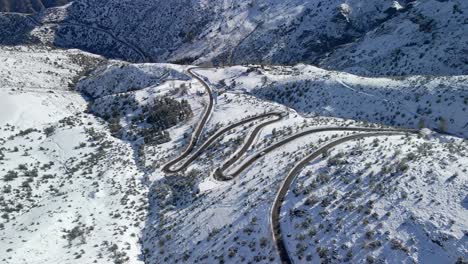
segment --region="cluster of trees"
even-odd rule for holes
[[[145,142],[149,144],[161,144],[170,141],[169,133],[165,130],[176,125],[181,122],[187,120],[193,116],[192,110],[187,100],[179,101],[168,96],[156,98],[150,102],[144,104],[135,98],[135,94],[124,94],[96,100],[92,102],[89,108],[89,112],[105,119],[108,123],[111,134],[115,137],[121,138],[124,137],[129,140],[133,141],[139,138],[143,137]],[[121,121],[125,116],[128,124],[122,124]],[[52,129],[49,134],[53,133]]]
[[[156,98],[153,103],[147,107],[145,112],[148,112],[147,122],[152,125],[162,129],[166,129],[171,127],[182,121],[186,120],[193,115],[191,108],[189,104],[185,99],[180,102],[169,97]]]

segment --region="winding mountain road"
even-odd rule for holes
[[[293,260],[289,254],[286,244],[281,233],[280,220],[280,216],[282,204],[293,182],[302,170],[313,160],[326,153],[331,149],[341,144],[351,141],[364,138],[371,137],[383,136],[402,135],[410,132],[414,133],[416,131],[389,131],[387,132],[380,132],[356,134],[344,137],[325,145],[307,156],[294,166],[283,181],[277,194],[270,212],[270,228],[273,235],[273,240],[279,254],[281,263],[293,263]]]
[[[275,117],[275,119],[269,120],[260,124],[261,125],[256,126],[254,130],[248,138],[240,152],[230,159],[227,163],[231,162],[234,163],[248,149],[254,140],[259,131],[264,127],[270,124],[279,121],[282,117],[282,113],[273,112],[247,118],[238,122],[232,124],[222,129],[218,130],[215,134],[210,137],[186,160],[183,163],[179,168],[175,169],[171,168],[177,163],[186,157],[190,154],[191,150],[189,152],[185,151],[183,155],[179,156],[178,158],[164,166],[163,170],[168,173],[174,173],[179,172],[184,170],[197,158],[212,144],[219,138],[229,131],[235,128],[254,121],[268,118]],[[193,149],[193,146],[190,148]]]
[[[276,196],[270,212],[270,228],[272,233],[272,237],[282,263],[293,263],[281,234],[280,221],[280,215],[282,203],[290,188],[294,180],[302,169],[310,162],[329,150],[343,143],[354,140],[369,137],[399,135],[411,133],[417,133],[417,130],[407,129],[379,128],[355,127],[324,127],[314,128],[294,134],[256,152],[245,160],[231,173],[226,173],[231,166],[241,159],[251,146],[262,129],[267,126],[283,119],[288,114],[283,112],[276,112],[266,113],[250,117],[222,128],[209,138],[191,155],[214,108],[214,99],[210,87],[203,79],[192,71],[198,67],[188,69],[189,74],[196,79],[204,86],[208,93],[210,99],[201,120],[192,135],[191,141],[184,152],[176,158],[163,166],[162,170],[167,173],[175,173],[183,171],[211,145],[219,138],[230,130],[248,123],[259,120],[266,120],[257,125],[246,138],[241,148],[230,158],[214,171],[213,176],[217,181],[226,181],[231,180],[238,176],[258,160],[267,154],[295,140],[315,133],[337,131],[366,132],[352,135],[345,136],[323,146],[307,156],[294,166],[283,181]],[[184,160],[179,167],[173,168],[183,160]]]
[[[366,132],[406,132],[411,133],[415,130],[397,129],[376,128],[354,127],[321,127],[319,128],[313,128],[293,135],[277,142],[265,148],[258,151],[252,155],[248,158],[231,173],[225,175],[220,173],[227,170],[229,166],[233,164],[235,161],[228,164],[222,166],[222,169],[218,169],[219,172],[216,174],[217,180],[224,181],[232,179],[236,177],[244,171],[259,159],[269,153],[297,139],[313,134],[322,132],[341,131]]]
[[[204,128],[212,113],[214,105],[214,100],[213,95],[211,89],[207,83],[201,78],[193,72],[194,69],[198,69],[200,67],[194,67],[187,70],[190,75],[201,83],[207,92],[209,97],[208,107],[207,105],[201,119],[198,124],[193,133],[189,144],[184,152],[175,159],[169,162],[163,166],[162,170],[167,173],[174,173],[178,172],[182,170],[181,168],[177,169],[172,169],[170,168],[188,156],[189,156],[192,151],[196,145],[201,135]]]

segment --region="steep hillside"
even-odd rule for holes
[[[312,262],[349,263],[440,263],[464,263],[467,243],[466,227],[463,223],[467,215],[464,181],[466,181],[467,146],[457,139],[436,136],[432,138],[419,139],[411,137],[372,138],[344,144],[330,152],[328,156],[309,165],[299,176],[296,184],[287,197],[282,225],[287,245],[296,263]]]
[[[33,13],[38,12],[46,8],[64,5],[71,1],[67,0],[0,0],[0,12],[8,12],[29,13]]]
[[[87,71],[100,63],[103,58],[77,51],[54,50],[25,46],[12,48],[0,47],[0,238],[0,263],[124,263],[142,263],[137,259],[140,252],[137,235],[146,216],[146,192],[141,180],[142,174],[132,156],[132,146],[111,136],[106,123],[85,112],[87,103],[79,93],[70,91],[70,86]]]
[[[64,47],[76,47],[112,57],[138,61],[163,61],[224,64],[258,63],[271,64],[294,64],[298,62],[313,63],[329,68],[367,75],[391,75],[424,74],[449,75],[466,73],[468,69],[466,47],[468,43],[466,15],[468,11],[468,2],[459,0],[440,1],[436,0],[420,1],[368,1],[364,4],[357,0],[310,1],[300,0],[274,1],[259,0],[253,1],[183,1],[141,0],[125,2],[115,0],[103,1],[78,1],[64,9],[50,9],[41,19],[46,28],[50,23],[61,25],[53,30],[56,45]]]
[[[27,15],[14,13],[0,13],[0,45],[14,45],[25,44],[40,43],[39,39],[31,34],[31,30],[32,31],[36,25],[31,21]]]
[[[141,161],[145,156],[144,145],[153,146],[171,141],[170,136],[158,138],[158,133],[168,127],[177,130],[186,129],[197,120],[192,118],[190,106],[194,106],[195,115],[200,114],[202,98],[174,93],[183,84],[192,87],[190,78],[183,73],[185,66],[152,64],[132,65],[122,62],[108,62],[101,57],[76,50],[56,50],[44,47],[26,46],[0,47],[0,262],[13,264],[28,263],[142,263],[141,234],[147,219],[147,178],[150,172]],[[116,109],[113,102],[123,102],[125,95],[132,96],[137,103],[120,105],[114,118],[117,122],[107,122],[102,117],[104,112]],[[145,109],[148,116],[140,120],[138,113]],[[142,136],[133,132],[146,129],[147,133]],[[115,137],[120,129],[123,140]],[[193,92],[199,90],[199,86],[193,85]],[[88,102],[80,92],[88,94]],[[80,79],[77,91],[73,89]],[[185,100],[192,98],[189,106]]]
[[[0,264],[76,263],[123,264],[191,263],[390,263],[467,264],[468,226],[468,0],[66,0],[0,0]]]
[[[189,120],[193,115],[192,109],[185,99],[178,101],[173,98],[174,94],[164,91],[163,87],[176,88],[182,90],[187,88],[185,82],[191,79],[181,72],[185,67],[165,64],[128,64],[120,62],[114,62],[97,69],[91,76],[79,82],[77,89],[89,99],[88,111],[108,121],[114,136],[131,141],[142,141],[149,144],[159,144],[168,142],[171,138],[165,130],[178,124]]]
[[[13,46],[15,47],[0,47],[1,52],[0,55],[0,87],[3,89],[16,89],[24,91],[37,90],[41,91],[56,90],[63,91],[72,90],[79,79],[89,71],[94,66],[104,61],[103,57],[84,53],[78,50],[70,50],[62,52],[46,47]]]
[[[300,175],[300,180],[293,181],[279,211],[280,233],[289,255],[298,263],[381,263],[431,263],[463,261],[466,241],[464,219],[466,215],[465,193],[467,141],[462,139],[427,131],[421,134],[393,135],[377,135],[364,140],[352,140],[318,156]],[[147,263],[169,262],[188,263],[282,263],[273,239],[270,215],[274,211],[271,207],[280,187],[294,167],[309,155],[327,144],[353,133],[337,130],[327,132],[326,128],[379,127],[377,124],[317,115],[303,116],[283,105],[260,99],[250,87],[261,86],[262,78],[256,78],[255,69],[238,67],[221,70],[208,69],[196,71],[211,81],[213,87],[223,87],[222,80],[229,86],[231,75],[240,89],[222,91],[201,141],[206,142],[218,131],[241,120],[267,112],[283,112],[287,114],[279,121],[269,125],[258,134],[254,142],[232,167],[233,172],[254,158],[253,163],[232,179],[222,180],[216,177],[216,172],[227,159],[239,156],[239,151],[263,120],[254,121],[225,132],[182,171],[169,174],[164,172],[165,160],[174,159],[174,151],[167,153],[166,148],[182,152],[188,142],[178,129],[171,130],[175,140],[156,147],[148,147],[147,164],[154,166],[153,182],[149,196],[150,209],[148,221],[143,233],[143,251]],[[274,77],[292,80],[302,73],[307,75],[308,69],[274,68],[268,70],[267,80]],[[271,151],[269,147],[295,135],[317,128],[326,130],[297,138]],[[348,95],[350,101],[339,101],[344,113],[355,107],[346,104],[361,95]],[[362,105],[363,115],[368,110]],[[203,147],[201,142],[195,151]]]

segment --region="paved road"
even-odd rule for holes
[[[247,151],[254,141],[259,132],[266,126],[279,121],[284,118],[285,113],[281,112],[274,112],[266,113],[247,118],[227,126],[219,130],[213,135],[210,137],[191,155],[190,154],[194,149],[209,118],[213,110],[214,104],[214,100],[211,89],[207,83],[201,78],[192,72],[192,70],[201,68],[200,66],[195,68],[191,68],[187,71],[204,86],[210,97],[210,102],[206,109],[204,114],[195,131],[192,135],[191,141],[185,151],[175,159],[169,162],[162,167],[162,170],[167,173],[176,173],[184,170],[197,158],[211,145],[220,137],[229,131],[245,124],[259,120],[265,119],[267,120],[256,126],[245,141],[241,149],[221,167],[226,168],[234,163]],[[172,168],[184,159],[187,158],[178,168]]]
[[[209,138],[191,155],[211,114],[214,106],[214,102],[212,92],[208,84],[191,70],[197,68],[192,68],[187,71],[204,86],[210,96],[210,101],[200,122],[192,135],[191,141],[186,149],[180,156],[164,165],[162,170],[167,173],[176,173],[184,170],[210,146],[220,137],[229,131],[244,124],[258,120],[267,119],[255,127],[247,137],[241,149],[219,167],[215,171],[213,175],[215,179],[222,181],[232,180],[243,172],[258,160],[267,154],[295,140],[311,134],[322,132],[339,131],[368,132],[343,137],[324,146],[309,155],[297,164],[288,174],[281,185],[270,212],[270,227],[272,234],[272,238],[277,249],[282,263],[292,263],[292,260],[287,250],[286,245],[281,235],[280,222],[280,215],[282,203],[293,181],[300,171],[311,161],[335,146],[350,141],[362,138],[379,136],[398,135],[417,132],[417,130],[405,129],[379,128],[349,127],[323,127],[310,129],[296,134],[281,140],[272,145],[258,151],[237,167],[232,173],[226,174],[225,172],[243,156],[251,146],[259,132],[266,126],[279,121],[283,119],[287,114],[282,112],[274,112],[262,114],[248,118],[227,126],[219,130]],[[176,164],[185,159],[188,158],[177,168],[173,168]]]
[[[207,83],[201,78],[192,71],[201,67],[188,68],[188,73],[202,84],[207,92],[209,97],[209,102],[201,119],[194,131],[192,135],[191,140],[185,151],[181,155],[175,159],[169,162],[163,166],[162,170],[167,173],[173,173],[181,171],[181,169],[172,169],[170,168],[188,156],[189,156],[192,151],[197,143],[205,126],[211,115],[213,110],[214,104],[214,100],[211,89]]]
[[[192,155],[189,155],[193,149],[193,145],[189,152],[185,151],[181,156],[167,164],[163,167],[163,171],[170,173],[174,173],[179,172],[184,170],[197,158],[211,145],[219,138],[229,131],[235,128],[254,121],[264,119],[268,119],[266,121],[261,123],[255,127],[253,131],[250,135],[240,151],[226,163],[232,162],[233,163],[247,151],[247,150],[253,142],[256,136],[262,128],[272,123],[279,121],[282,117],[282,113],[275,112],[271,112],[251,117],[245,119],[227,126],[219,130],[213,135],[206,140]],[[177,163],[183,159],[188,156],[190,156],[176,169],[172,168]],[[275,119],[268,120],[272,117]]]
[[[345,131],[368,132],[374,132],[378,131],[383,132],[414,132],[414,130],[375,128],[351,127],[322,127],[318,128],[315,128],[301,132],[289,137],[282,140],[272,145],[258,151],[246,160],[232,172],[224,174],[231,164],[232,165],[235,161],[230,162],[227,166],[223,165],[222,169],[218,169],[218,173],[215,174],[217,179],[222,181],[226,181],[235,178],[262,157],[266,155],[266,154],[275,150],[282,146],[295,140],[311,134],[322,132],[339,131]],[[237,159],[240,157],[236,157]]]
[[[303,168],[313,160],[326,153],[331,149],[346,142],[369,137],[383,136],[400,135],[410,132],[416,132],[414,131],[390,131],[386,132],[363,133],[344,137],[343,137],[324,146],[315,151],[306,157],[297,164],[294,167],[288,174],[281,185],[277,194],[270,212],[270,228],[273,236],[273,240],[276,247],[282,263],[294,263],[287,249],[286,244],[281,233],[280,220],[280,216],[282,204],[294,180]]]

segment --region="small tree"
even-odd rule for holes
[[[109,120],[109,129],[112,135],[116,136],[119,131],[120,131],[122,127],[118,118],[113,118]]]

